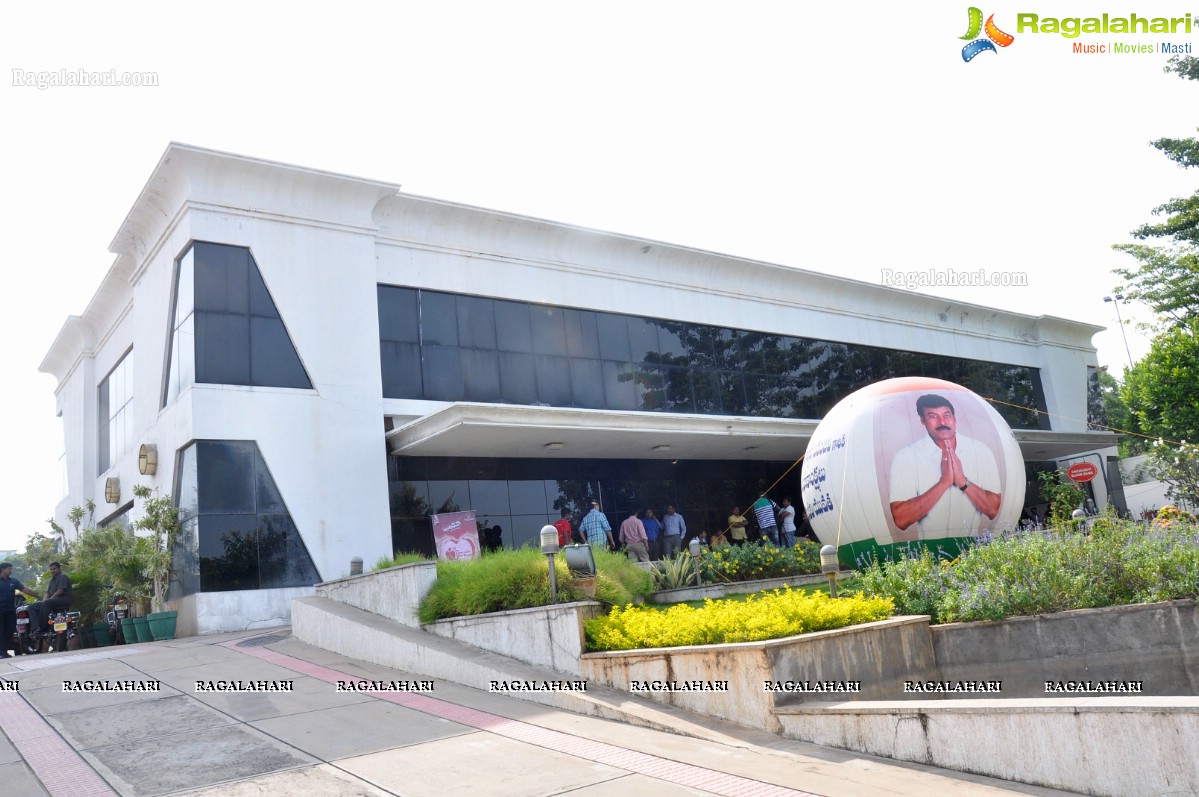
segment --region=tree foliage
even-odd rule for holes
[[[1120,290],[1130,299],[1146,303],[1157,313],[1170,319],[1170,326],[1193,328],[1199,317],[1199,190],[1188,197],[1175,198],[1154,209],[1153,214],[1163,218],[1159,223],[1145,224],[1132,232],[1140,240],[1155,239],[1164,241],[1164,245],[1120,244],[1113,248],[1127,253],[1138,261],[1138,267],[1131,269],[1117,269],[1116,273],[1127,282]],[[1153,146],[1183,168],[1199,166],[1199,138],[1162,138],[1152,142]],[[1192,57],[1181,58],[1175,57],[1168,62],[1166,69],[1188,80],[1199,80],[1199,59]]]
[[[1193,509],[1199,508],[1199,445],[1183,443],[1176,445],[1158,441],[1154,444],[1149,464],[1150,471],[1154,477],[1168,485],[1167,494],[1171,499],[1184,504]]]
[[[1199,381],[1199,339],[1195,334],[1196,326],[1171,328],[1156,336],[1147,355],[1127,372],[1122,392],[1125,402],[1135,417],[1137,427],[1149,436],[1175,442],[1199,440],[1199,397],[1196,392]]]

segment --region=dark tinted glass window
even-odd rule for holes
[[[467,348],[494,350],[497,344],[494,305],[493,300],[473,297],[459,296],[457,300],[457,311],[460,345]]]
[[[513,515],[539,514],[543,516],[549,511],[547,504],[544,480],[513,480],[508,483],[511,509]],[[539,525],[536,530],[541,530]]]
[[[205,383],[240,385],[250,384],[249,316],[197,312],[195,318],[195,356],[197,381]]]
[[[194,244],[194,256],[196,261],[195,278],[195,309],[215,312],[248,315],[250,311],[249,290],[250,286],[248,250],[238,247],[200,242]]]
[[[280,588],[314,584],[321,580],[289,515],[282,514],[260,514],[257,532],[259,551],[260,589]]]
[[[267,385],[281,387],[306,388],[310,386],[306,373],[291,347],[291,341],[282,321],[278,318],[250,317],[250,383],[256,385]]]
[[[627,361],[633,359],[630,352],[628,324],[625,316],[597,312],[596,316],[600,346],[601,358],[606,360]]]
[[[201,515],[227,513],[256,513],[254,446],[241,443],[218,442],[197,442],[198,490],[198,511]]]
[[[457,299],[452,295],[426,291],[420,294],[420,319],[422,334],[422,344],[427,345],[458,346]]]
[[[635,381],[637,367],[630,363],[603,362],[601,375],[606,407],[610,409],[630,411],[640,409],[638,405]]]
[[[422,370],[425,398],[437,400],[454,401],[460,400],[464,397],[465,385],[461,362],[460,349],[453,347],[427,346],[423,346],[423,365]]]
[[[419,342],[420,321],[417,301],[418,293],[413,289],[379,285],[378,290],[380,337],[383,341]]]
[[[494,307],[498,347],[503,352],[533,353],[533,347],[528,305],[505,301],[496,301]]]
[[[525,404],[534,404],[538,399],[536,375],[533,356],[528,354],[520,354],[501,352],[499,356],[500,362],[500,380],[503,399],[506,403]]]
[[[465,393],[464,398],[469,401],[496,403],[501,402],[503,398],[500,382],[499,369],[499,355],[496,351],[464,349],[461,351]]]
[[[254,514],[217,514],[213,515],[201,515],[197,520],[198,531],[199,565],[201,589],[205,592],[254,589],[259,587],[257,535],[258,516]]]
[[[533,305],[530,309],[530,317],[534,352],[540,354],[563,356],[567,354],[565,318],[561,310],[547,306]]]
[[[642,361],[657,354],[658,350],[657,330],[655,324],[648,319],[629,317],[627,322],[631,359],[635,361]]]
[[[572,406],[572,395],[570,359],[563,357],[535,356],[535,364],[537,387],[537,397],[540,402],[554,406]]]
[[[475,510],[476,514],[480,516],[485,514],[496,515],[508,515],[510,511],[507,480],[471,480],[469,484],[470,498],[469,508]]]
[[[569,370],[573,399],[573,406],[599,409],[608,407],[603,372],[600,360],[576,359],[568,359]]]
[[[572,357],[588,359],[600,358],[600,348],[596,314],[590,311],[574,310],[564,310],[564,321],[567,344],[567,354]]]
[[[420,358],[420,347],[414,343],[395,343],[381,340],[381,370],[383,382],[383,396],[395,398],[418,398],[423,396],[422,368]]]

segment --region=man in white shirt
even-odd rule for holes
[[[779,519],[781,524],[782,542],[784,547],[792,548],[795,544],[796,522],[795,524],[796,512],[789,497],[784,497],[781,508],[779,511]]]
[[[916,410],[928,434],[898,452],[892,462],[890,477],[890,509],[896,525],[902,532],[915,524],[917,532],[945,531],[950,536],[972,536],[985,529],[998,514],[1002,501],[998,466],[991,450],[981,442],[957,433],[956,418],[952,404],[940,395],[928,394],[918,398]],[[912,539],[919,535],[912,533],[905,538]]]

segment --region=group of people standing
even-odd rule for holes
[[[768,541],[776,547],[794,547],[797,533],[796,510],[789,497],[783,498],[782,507],[763,494],[750,508],[757,526],[756,536],[751,538],[752,531],[749,521],[738,505],[732,508],[726,531],[728,542],[737,546],[756,541],[761,542]]]
[[[559,532],[559,544],[564,545],[575,539],[593,546],[615,550],[622,545],[630,558],[639,561],[649,561],[672,558],[678,553],[687,534],[686,521],[673,505],[669,505],[661,518],[657,517],[653,509],[631,510],[626,518],[615,532],[597,501],[592,501],[590,511],[580,521],[577,533],[572,530],[569,510],[562,510],[562,518],[554,524]]]
[[[615,530],[597,501],[592,501],[590,510],[579,522],[577,530],[572,526],[570,510],[562,510],[561,517],[554,525],[558,532],[560,546],[576,541],[611,550],[624,549],[634,561],[655,561],[675,558],[688,538],[687,525],[682,515],[671,505],[659,519],[652,508],[631,510]],[[783,499],[781,507],[765,495],[751,507],[756,524],[756,532],[738,507],[733,507],[725,532],[710,538],[706,530],[695,533],[704,546],[724,544],[740,545],[757,540],[767,540],[775,546],[794,547],[797,530],[797,512],[789,497]]]

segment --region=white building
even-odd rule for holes
[[[614,519],[630,507],[677,505],[694,531],[724,518],[728,508],[783,477],[775,492],[798,497],[798,467],[785,476],[823,413],[850,390],[888,375],[942,376],[999,400],[1029,462],[1048,461],[1112,444],[1112,436],[1087,431],[1088,370],[1097,364],[1091,336],[1101,328],[1056,318],[1026,316],[807,271],[403,194],[399,186],[173,144],[167,150],[112,242],[115,261],[86,311],[68,319],[40,368],[55,375],[66,440],[67,490],[55,518],[90,498],[109,510],[105,523],[133,512],[130,487],[139,482],[170,492],[198,517],[195,539],[181,557],[180,633],[225,630],[287,622],[290,597],[310,592],[313,581],[345,575],[354,555],[370,564],[397,548],[430,550],[429,513],[474,508],[482,524],[502,526],[507,546],[531,540],[544,523],[599,496]],[[156,453],[157,467],[138,460],[141,451]]]

